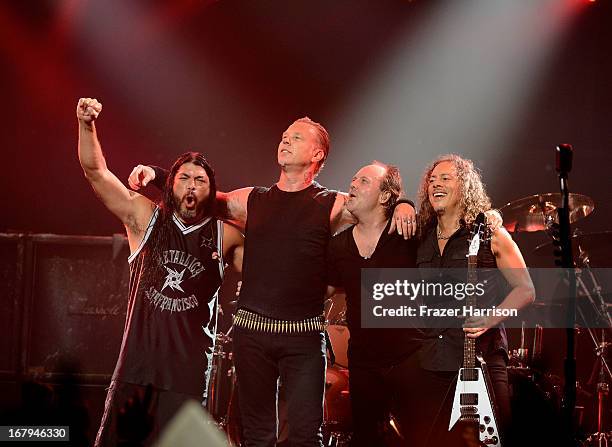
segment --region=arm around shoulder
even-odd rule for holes
[[[335,201],[333,205],[330,218],[331,230],[331,234],[336,234],[348,226],[356,223],[357,222],[355,218],[347,209],[345,205],[348,198],[347,194],[343,192],[337,192]]]
[[[217,192],[216,198],[217,200],[217,217],[236,226],[242,230],[244,230],[246,223],[248,198],[254,187],[246,187],[228,192]]]
[[[237,228],[230,224],[224,223],[223,226],[223,255],[226,260],[231,260],[233,268],[238,272],[242,272],[242,267],[244,244],[244,236]]]

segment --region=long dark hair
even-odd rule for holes
[[[213,168],[202,154],[198,152],[186,152],[177,158],[170,170],[163,189],[161,200],[158,204],[159,209],[157,218],[145,248],[146,252],[144,269],[145,273],[144,279],[145,285],[145,290],[157,283],[160,278],[165,274],[159,261],[167,248],[174,214],[176,206],[173,190],[175,177],[180,167],[186,163],[192,163],[202,167],[208,175],[210,192],[204,206],[204,216],[213,216],[215,211],[216,197],[216,182]]]

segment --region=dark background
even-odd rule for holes
[[[97,126],[110,167],[122,181],[139,161],[169,165],[179,153],[191,149],[204,151],[215,167],[223,190],[249,185],[274,183],[277,179],[276,148],[282,132],[296,117],[307,115],[325,124],[332,135],[332,151],[319,182],[334,188],[346,189],[351,176],[360,166],[375,158],[398,165],[403,172],[407,195],[413,197],[424,165],[438,154],[454,151],[476,160],[496,206],[530,194],[559,191],[554,170],[554,146],[562,142],[574,144],[575,158],[569,188],[594,198],[597,211],[579,225],[587,231],[612,229],[610,178],[612,132],[609,121],[612,98],[612,5],[610,1],[544,0],[533,15],[550,15],[554,5],[571,5],[563,31],[554,36],[535,87],[530,89],[509,132],[480,141],[462,136],[483,134],[504,116],[494,105],[482,108],[477,125],[469,122],[453,135],[443,123],[470,113],[451,97],[446,103],[438,97],[424,98],[409,88],[395,93],[392,103],[359,111],[371,122],[366,134],[352,107],[368,92],[368,85],[384,82],[383,69],[405,55],[395,48],[426,43],[410,43],[413,36],[433,37],[423,32],[446,2],[436,1],[196,1],[140,0],[130,1],[40,1],[0,2],[0,107],[3,210],[0,230],[102,235],[123,231],[119,222],[97,201],[81,173],[76,155],[77,126],[74,111],[79,96],[97,97],[105,106]],[[456,47],[450,77],[485,71],[496,48],[479,51],[492,41],[507,45],[532,37],[534,48],[539,44],[535,20],[513,23],[509,30],[482,29],[463,47]],[[414,115],[394,117],[399,124],[391,130],[378,114],[379,107],[412,104]],[[409,127],[415,115],[435,116],[436,125],[423,131]],[[503,8],[497,17],[474,17],[474,23],[506,23],[511,17]],[[530,54],[515,54],[519,70]],[[455,84],[439,79],[446,93]],[[483,10],[487,2],[465,2]],[[437,139],[434,133],[444,131],[446,137]],[[521,50],[533,46],[527,40]],[[444,114],[452,108],[457,115]],[[367,139],[367,145],[354,144]]]
[[[328,187],[346,189],[354,171],[374,158],[400,166],[407,195],[414,198],[425,163],[442,153],[457,152],[476,161],[496,207],[531,194],[559,191],[554,166],[554,146],[571,142],[575,151],[569,189],[592,197],[597,209],[575,226],[586,232],[612,230],[611,154],[612,64],[612,1],[563,0],[530,2],[355,0],[347,1],[117,0],[0,0],[0,189],[3,193],[0,232],[109,236],[123,231],[121,224],[97,201],[78,164],[75,107],[79,97],[97,97],[105,106],[97,126],[110,169],[123,181],[138,162],[167,166],[186,149],[205,152],[215,168],[221,190],[251,185],[269,185],[277,181],[276,148],[282,132],[294,119],[306,115],[326,125],[332,137],[331,154],[318,180]],[[52,245],[35,243],[31,260],[12,242],[3,245],[2,323],[10,332],[2,345],[5,376],[13,381],[50,372],[77,371],[99,391],[89,391],[95,409],[90,425],[94,429],[103,400],[102,387],[115,361],[123,320],[125,279],[110,246],[85,252],[65,241]],[[534,256],[533,248],[548,239],[543,232],[514,235],[529,266],[552,266],[552,256]],[[555,372],[560,374],[563,339],[559,332],[547,344]],[[604,239],[595,260],[599,266],[610,266],[610,242]],[[24,396],[16,388],[4,388],[5,402],[16,403]],[[95,301],[98,296],[110,296],[97,311]],[[108,336],[95,353],[87,347]],[[56,306],[68,295],[72,307]],[[588,374],[590,358],[578,365]],[[581,352],[590,352],[588,339],[580,346]],[[62,348],[75,357],[59,358]],[[105,317],[99,322],[91,317],[98,312]],[[101,339],[102,326],[109,332]]]

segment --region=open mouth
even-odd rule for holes
[[[435,192],[431,195],[435,198],[438,198],[445,197],[447,194],[443,192],[437,191],[439,192]]]
[[[192,195],[187,195],[184,200],[186,207],[186,208],[190,210],[195,209],[197,202],[196,198]]]

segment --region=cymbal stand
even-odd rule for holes
[[[593,286],[593,292],[597,298],[598,305],[593,301],[591,296],[589,294],[589,298],[593,306],[602,320],[606,321],[609,328],[612,328],[612,317],[609,312],[605,301],[601,293],[602,288],[598,282],[590,265],[588,253],[578,244],[579,258],[584,271],[586,271]]]
[[[600,447],[608,447],[609,443],[612,439],[612,432],[604,432],[607,399],[609,392],[609,382],[612,381],[612,374],[609,366],[606,360],[607,349],[611,343],[605,341],[606,335],[606,328],[601,328],[601,334],[599,342],[595,333],[592,328],[587,325],[585,326],[594,345],[594,350],[597,358],[593,367],[593,372],[598,371],[597,396],[597,432],[590,435],[587,439],[588,445]],[[608,322],[608,325],[612,327],[610,316],[601,293],[601,287],[596,279],[595,275],[590,266],[589,260],[587,252],[578,246],[580,255],[579,258],[582,268],[578,269],[576,275],[577,285],[602,320]],[[590,281],[593,286],[592,291],[597,298],[599,306],[595,301],[592,295],[586,285],[582,277],[584,272],[588,273]],[[576,306],[582,320],[586,322],[582,309],[578,306]]]
[[[221,395],[223,388],[223,384],[224,372],[228,376],[233,375],[233,367],[227,372],[223,370],[223,364],[225,359],[231,359],[231,352],[225,352],[225,347],[231,340],[230,334],[233,327],[232,325],[226,334],[222,332],[217,332],[216,341],[213,353],[213,359],[209,384],[208,396],[206,408],[216,422],[217,426],[222,430],[226,429],[229,415],[229,407],[230,403],[228,401],[228,408],[221,409]],[[233,393],[233,388],[235,380],[232,380],[232,385],[230,395]]]

